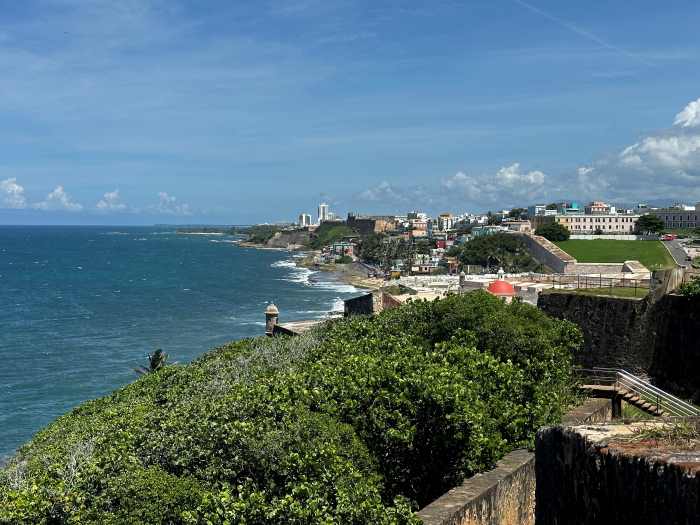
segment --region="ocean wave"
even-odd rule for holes
[[[325,290],[338,292],[339,293],[346,293],[350,294],[359,292],[360,290],[354,286],[350,284],[339,282],[319,282],[319,287]]]
[[[210,239],[209,242],[214,243],[222,243],[233,244],[237,244],[241,241],[239,240],[224,240],[214,239]]]
[[[237,324],[241,325],[242,326],[266,326],[266,323],[263,321],[248,321],[244,322],[238,322]]]
[[[304,267],[297,266],[293,258],[273,262],[270,267],[277,268],[285,268],[290,270],[290,274],[283,278],[277,279],[283,281],[299,283],[326,291],[330,291],[347,294],[356,293],[361,291],[354,286],[340,281],[317,278],[311,279],[315,275],[322,276],[324,272],[312,270]]]
[[[298,268],[295,262],[292,260],[286,259],[288,260],[283,260],[277,261],[271,264],[270,267],[275,268]]]
[[[344,312],[345,307],[344,304],[344,300],[341,298],[337,297],[334,301],[332,305],[331,312],[333,313]]]

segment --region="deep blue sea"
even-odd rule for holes
[[[227,236],[179,235],[169,228],[97,227],[0,227],[0,452],[0,458],[5,457],[53,419],[86,400],[102,396],[137,378],[132,368],[146,363],[145,354],[162,347],[174,361],[185,362],[226,341],[264,334],[264,307],[272,300],[280,307],[280,321],[316,318],[342,308],[342,300],[357,293],[357,289],[334,280],[334,275],[295,267],[290,253],[238,247]]]

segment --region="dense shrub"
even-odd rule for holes
[[[679,287],[678,291],[681,295],[690,296],[700,296],[700,278],[695,278],[683,284]]]
[[[189,365],[165,367],[100,400],[89,402],[53,422],[24,447],[0,474],[0,523],[415,523],[414,510],[469,475],[488,468],[508,450],[530,444],[539,425],[555,422],[572,399],[571,353],[581,344],[580,332],[567,322],[550,319],[533,307],[518,303],[507,305],[483,292],[431,302],[416,302],[374,317],[339,320],[297,338],[260,338],[236,342],[208,353]]]
[[[552,242],[567,241],[570,237],[570,232],[567,227],[557,222],[551,222],[541,226],[536,229],[535,234],[544,237]]]
[[[517,236],[505,233],[499,233],[492,235],[482,236],[455,247],[450,251],[450,255],[454,255],[458,257],[462,265],[478,265],[488,267],[503,267],[506,272],[517,272],[534,271],[540,266],[531,256],[522,240]]]

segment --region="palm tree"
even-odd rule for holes
[[[154,373],[164,368],[166,365],[168,354],[161,349],[157,349],[153,354],[148,354],[149,364],[148,368],[140,366],[134,369],[137,373],[142,375],[145,374]]]

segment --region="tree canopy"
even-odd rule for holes
[[[555,242],[568,240],[570,236],[570,230],[558,222],[554,221],[541,226],[536,229],[535,234],[544,237],[550,241]]]
[[[478,237],[453,249],[449,254],[457,256],[463,265],[478,265],[495,269],[500,267],[509,272],[518,272],[535,271],[539,266],[528,251],[523,241],[515,235],[504,233]]]
[[[637,221],[636,225],[636,229],[638,233],[642,233],[657,234],[664,230],[665,225],[663,220],[659,217],[653,214],[648,214],[640,217]]]
[[[573,398],[572,356],[582,342],[580,331],[570,322],[549,318],[537,308],[518,302],[509,305],[481,291],[431,302],[414,302],[371,318],[358,317],[335,321],[301,336],[247,339],[223,346],[184,366],[166,366],[103,398],[86,403],[53,422],[25,445],[0,473],[0,523],[147,524],[301,523],[416,524],[413,512],[468,476],[492,467],[499,458],[515,448],[531,446],[538,427],[557,422]]]

